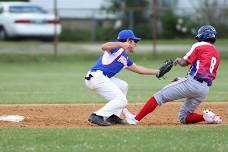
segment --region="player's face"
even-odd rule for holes
[[[128,42],[129,43],[131,47],[130,46],[129,52],[132,53],[134,52],[134,47],[135,49],[136,45],[137,42],[133,40],[129,39]]]

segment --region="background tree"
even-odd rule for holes
[[[152,21],[151,23],[152,15],[152,0],[139,0],[141,1],[135,0],[109,0],[110,5],[111,6],[107,9],[118,15],[122,23],[120,27],[123,28],[132,28],[137,34],[142,35],[144,39],[151,39],[152,35],[151,33],[152,31]],[[156,2],[158,3],[157,10],[158,20],[157,25],[158,33],[159,37],[172,37],[178,32],[176,29],[176,23],[178,18],[174,13],[175,10],[178,2],[178,0],[160,0]]]
[[[225,37],[228,33],[228,19],[227,21],[228,14],[228,10],[226,6],[227,6],[227,1],[223,0],[201,0],[199,5],[201,7],[194,7],[197,13],[196,15],[196,19],[199,24],[199,25],[208,24],[214,25],[216,29],[219,37]]]
[[[147,0],[109,0],[109,2],[110,6],[107,9],[112,12],[116,14],[120,20],[120,24],[119,29],[116,30],[122,29],[125,28],[129,28],[133,30],[139,35],[143,35],[144,39],[145,38],[151,37],[151,33],[147,31],[151,31],[150,26],[148,20],[148,18],[150,14],[148,13],[149,1]]]

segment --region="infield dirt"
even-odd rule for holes
[[[21,122],[17,123],[0,121],[0,127],[3,128],[78,128],[99,127],[89,123],[87,120],[90,114],[103,106],[103,104],[27,104],[29,105],[23,104],[19,105],[11,104],[3,105],[3,103],[0,107],[0,115],[20,115],[25,116],[25,120]],[[159,107],[152,113],[148,115],[140,122],[138,126],[145,127],[168,126],[187,126],[185,125],[181,125],[178,120],[178,112],[180,107],[182,103],[180,102],[173,102],[165,104]],[[228,102],[204,102],[197,108],[196,112],[202,112],[202,110],[207,108],[212,111],[221,116],[223,121],[221,125],[228,125]],[[128,108],[131,112],[135,113],[139,111],[143,104],[129,104]],[[110,127],[137,127],[137,126],[125,125],[116,125]],[[209,125],[204,123],[200,123],[196,125]]]

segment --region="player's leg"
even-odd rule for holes
[[[110,79],[111,81],[119,87],[125,96],[127,96],[128,90],[128,86],[127,82],[118,78],[114,77]]]
[[[186,100],[183,105],[180,109],[179,114],[179,119],[181,123],[186,124],[197,123],[205,120],[202,114],[194,113],[195,110],[201,102],[205,100],[209,92],[209,87],[204,83],[199,83],[199,82],[192,79],[192,77],[190,77],[189,80],[189,84],[191,84],[189,88],[190,96],[186,96],[187,99]]]
[[[100,115],[106,118],[107,121],[113,124],[122,124],[124,120],[120,119],[121,112],[122,114],[122,109],[126,106],[128,102],[125,95],[123,93],[113,82],[108,79],[109,80],[105,82],[102,87],[98,88],[97,91],[98,93],[109,101],[104,107],[103,107],[94,113],[98,114],[96,115]]]
[[[186,100],[180,109],[179,114],[179,119],[182,124],[186,124],[197,123],[203,121],[204,121],[203,115],[202,114],[194,113],[195,110],[201,102],[202,101],[197,100],[193,98],[190,98]]]
[[[203,114],[196,113],[194,112],[195,110],[201,102],[197,99],[190,98],[192,99],[187,99],[181,108],[179,112],[179,119],[182,124],[191,124],[200,122],[205,121],[207,123],[214,123],[216,124],[221,123],[222,120],[221,120],[220,116],[219,116],[208,110],[204,110],[203,113]]]
[[[136,120],[140,121],[141,119],[139,118],[142,118],[144,113],[148,113],[153,111],[153,109],[155,109],[158,104],[157,103],[156,101],[153,97],[149,99],[146,105],[143,106],[146,108],[142,109],[145,111],[143,111],[137,115]],[[128,89],[128,84],[124,81],[120,79],[116,78],[112,78],[111,81],[115,83],[122,91],[125,95],[126,97]],[[125,112],[129,110],[125,109]],[[146,106],[149,104],[151,106]]]
[[[191,92],[191,96],[188,97],[186,101],[181,108],[179,114],[179,119],[181,123],[186,124],[197,123],[202,121],[206,121],[208,123],[219,123],[221,122],[221,118],[212,112],[208,110],[204,110],[203,113],[203,114],[194,113],[195,110],[201,102],[205,100],[209,92],[209,87],[204,83],[200,83],[197,81],[192,80],[194,79],[190,79],[191,84],[191,88],[189,88],[190,92]],[[195,88],[197,89],[194,89]]]
[[[136,116],[136,120],[140,121],[143,118],[149,113],[153,112],[155,108],[159,105],[161,105],[167,102],[180,99],[190,95],[189,92],[186,91],[188,83],[188,79],[184,78],[176,82],[170,83],[172,84],[167,85],[161,90],[158,92],[152,97],[148,100],[141,110]]]
[[[114,83],[108,80],[103,85],[95,90],[109,102],[103,107],[99,110],[95,112],[96,114],[101,115],[105,117],[109,117],[114,114],[115,115],[119,117],[121,113],[123,108],[127,105],[128,102],[125,95],[123,93]]]
[[[127,105],[127,101],[126,97],[117,85],[114,83],[108,78],[102,74],[103,75],[95,75],[90,81],[90,87],[95,91],[102,96],[108,101],[109,101],[106,105],[99,110],[94,113],[100,116],[102,116],[107,118],[113,115],[113,114],[119,117],[122,111],[122,108],[126,106]]]
[[[127,82],[118,78],[114,77],[110,79],[111,81],[119,87],[125,96],[127,96],[128,90],[128,86]],[[124,109],[128,111],[126,107],[122,109],[120,109],[120,112],[121,114]],[[119,122],[119,120],[117,117],[117,122]],[[122,119],[121,121],[123,122]]]
[[[190,77],[191,78],[185,78],[179,81],[170,84],[165,87],[148,100],[139,113],[135,116],[134,116],[130,113],[127,111],[125,115],[127,115],[127,120],[129,124],[135,124],[139,121],[149,113],[153,111],[158,106],[156,105],[161,105],[167,102],[183,98],[187,98],[189,100],[194,100],[191,102],[186,102],[183,106],[180,111],[179,118],[182,123],[186,123],[186,119],[187,119],[187,123],[190,123],[199,122],[204,120],[209,123],[219,123],[221,122],[221,118],[210,111],[204,111],[203,116],[199,114],[193,113],[193,112],[196,108],[206,97],[209,91],[209,87],[204,83],[204,84],[194,80]]]
[[[166,86],[161,90],[158,92],[153,96],[148,99],[148,100],[137,114],[138,115],[133,116],[129,111],[125,110],[124,113],[126,117],[127,122],[130,124],[136,124],[148,114],[154,111],[158,105],[164,104],[164,103],[182,98],[190,94],[186,91],[185,91],[187,87],[186,85],[187,83],[187,79],[185,78],[183,79],[172,83]]]
[[[98,116],[101,123],[99,124],[95,122],[96,124],[101,125],[107,122],[103,121],[107,118],[108,118],[113,115],[119,116],[122,111],[122,108],[126,106],[127,104],[127,100],[125,96],[121,90],[107,77],[102,74],[103,73],[96,72],[92,72],[93,77],[88,81],[87,79],[86,82],[86,86],[90,89],[94,91],[95,91],[102,96],[108,101],[109,101],[106,105],[97,111],[95,112],[90,116],[89,120],[89,122],[92,116],[92,118],[97,117],[98,119]]]
[[[154,97],[153,95],[152,97],[148,99],[148,100],[137,114],[138,115],[134,115],[131,113],[125,108],[123,111],[124,114],[126,118],[126,120],[128,124],[132,124],[134,125],[136,124],[148,114],[154,111],[155,109],[158,105],[158,103]]]
[[[186,108],[189,113],[192,113],[191,111],[196,109],[194,108],[196,108],[200,102],[204,100],[208,94],[209,90],[209,88],[206,84],[202,84],[197,81],[194,80],[190,77],[186,78],[183,78],[178,81],[172,83],[166,86],[161,90],[154,95],[154,97],[150,98],[144,106],[142,110],[135,116],[136,120],[140,121],[146,115],[151,112],[157,107],[156,103],[159,105],[161,105],[167,102],[177,100],[182,98],[193,99],[194,97],[194,102],[189,102],[193,105],[187,105],[190,103],[186,102],[186,106],[190,106],[187,108]],[[189,121],[192,116],[193,117],[198,118],[197,120],[202,120],[199,118],[202,118],[200,115],[192,114],[190,118],[190,115],[189,117]],[[185,113],[183,114],[186,114],[186,111],[184,111]],[[196,101],[199,101],[199,103],[198,102]]]

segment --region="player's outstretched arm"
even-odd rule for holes
[[[126,68],[127,69],[131,71],[139,74],[148,75],[158,75],[160,71],[159,69],[154,69],[148,68],[134,64]]]

